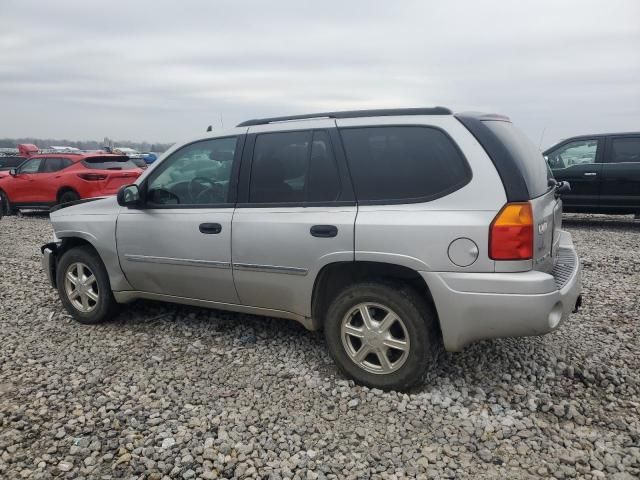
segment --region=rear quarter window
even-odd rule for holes
[[[523,177],[531,199],[544,195],[548,189],[548,181],[552,176],[548,166],[542,154],[534,144],[518,129],[511,122],[496,120],[485,121],[482,122],[495,134],[514,160]]]
[[[448,135],[437,128],[418,126],[381,126],[372,127],[344,128],[340,129],[358,201],[379,204],[389,202],[394,203],[427,201],[444,196],[462,187],[471,180],[472,174],[469,166],[458,147]]]
[[[82,162],[84,166],[91,169],[112,170],[117,170],[134,169],[138,167],[126,156],[98,156],[94,157],[87,157]]]

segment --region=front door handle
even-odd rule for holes
[[[597,174],[597,172],[586,172],[585,171],[584,176],[596,176]]]
[[[218,234],[222,231],[222,226],[218,223],[203,223],[199,225],[199,231],[204,234]]]
[[[310,230],[311,235],[315,237],[326,238],[336,237],[338,232],[338,227],[331,225],[313,225]]]

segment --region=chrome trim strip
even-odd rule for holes
[[[278,273],[296,275],[304,276],[307,275],[308,271],[307,269],[295,267],[285,266],[265,265],[257,264],[233,263],[232,266],[235,269],[249,271],[257,271],[271,273]]]
[[[214,268],[229,269],[230,267],[230,263],[226,262],[192,259],[187,259],[163,257],[139,255],[125,254],[124,256],[126,260],[133,262],[155,263],[160,264],[165,264],[185,266],[190,266]]]

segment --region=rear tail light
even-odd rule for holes
[[[491,223],[490,229],[489,246],[489,257],[494,260],[527,260],[533,258],[533,216],[531,206],[529,202],[521,203],[510,203],[504,206]]]
[[[105,180],[107,178],[107,174],[93,173],[78,173],[77,175],[84,180],[93,181]]]

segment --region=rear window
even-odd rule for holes
[[[88,157],[83,160],[83,164],[88,168],[92,169],[111,170],[117,170],[134,169],[138,167],[126,156],[97,156],[95,157]]]
[[[425,201],[443,196],[460,188],[471,180],[471,170],[459,149],[445,133],[436,128],[416,126],[385,126],[383,127],[343,128],[341,132],[358,201],[377,203],[407,201]]]
[[[534,144],[519,130],[510,122],[492,120],[483,122],[498,138],[515,161],[523,177],[529,192],[530,198],[535,198],[545,194],[548,189],[548,181],[552,175],[546,162],[542,154]]]

